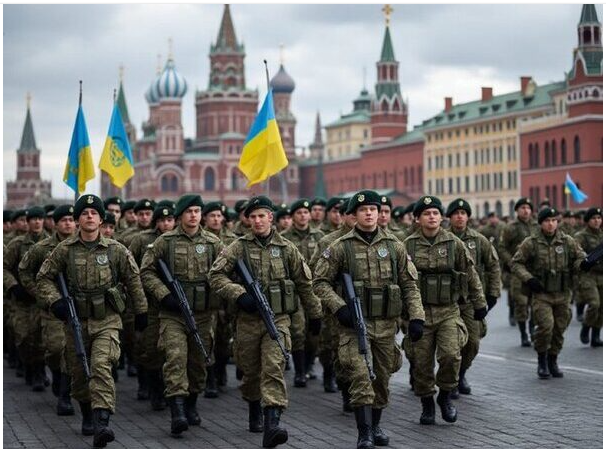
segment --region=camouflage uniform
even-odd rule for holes
[[[602,329],[603,323],[603,265],[601,261],[597,264],[588,272],[581,272],[579,276],[578,299],[588,305],[584,315],[583,325],[590,328]],[[574,237],[584,251],[588,254],[603,242],[603,234],[602,230],[595,230],[588,227],[576,233]]]
[[[245,225],[242,221],[237,221],[234,227],[233,233],[238,237],[243,236],[250,232],[250,227]]]

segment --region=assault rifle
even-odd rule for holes
[[[591,265],[592,266],[601,261],[602,261],[603,257],[603,243],[600,243],[597,247],[590,252],[585,259],[587,263]]]

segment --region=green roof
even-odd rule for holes
[[[124,124],[130,124],[130,120],[127,107],[122,81],[120,84],[116,102],[117,102],[121,117]]]
[[[599,23],[599,22],[595,6],[594,4],[584,4],[582,8],[581,18],[579,24],[594,23]]]
[[[357,123],[366,123],[370,122],[370,112],[367,110],[358,110],[351,113],[343,115],[337,120],[325,126],[325,128],[329,128],[334,127]]]
[[[581,51],[586,64],[588,75],[601,75],[602,71],[603,50],[588,50],[586,51]]]
[[[28,105],[26,116],[26,120],[23,129],[21,143],[18,152],[36,151],[37,149],[34,135],[33,124],[31,118],[30,110]]]
[[[566,88],[566,81],[559,82],[538,86],[534,92],[533,96],[525,98],[521,91],[517,91],[501,95],[495,96],[490,100],[485,102],[479,100],[453,106],[448,114],[444,111],[427,120],[423,121],[422,125],[423,129],[446,126],[454,126],[459,124],[473,122],[509,114],[513,114],[546,106],[552,103],[551,92]]]
[[[383,43],[380,61],[384,62],[388,62],[395,61],[395,58],[391,39],[389,26],[386,26]]]

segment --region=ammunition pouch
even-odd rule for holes
[[[203,312],[209,310],[217,310],[221,308],[221,299],[213,293],[211,293],[210,287],[207,281],[200,281],[198,282],[191,282],[187,283],[183,282],[181,284],[192,312]]]
[[[538,278],[541,282],[544,288],[544,293],[559,293],[570,290],[572,289],[573,285],[572,277],[569,272],[561,271],[557,271],[543,270],[541,276]]]
[[[121,314],[125,311],[126,306],[120,290],[116,287],[111,287],[113,288],[108,289],[105,295],[107,301],[110,306],[116,313]]]
[[[400,287],[396,284],[390,284],[380,287],[375,287],[365,286],[364,281],[354,281],[353,284],[356,295],[360,298],[362,311],[365,318],[370,320],[377,319],[385,319],[397,317],[401,315],[403,306]]]
[[[457,302],[460,297],[466,298],[465,291],[459,289],[462,287],[461,281],[462,273],[454,271],[439,273],[424,273],[419,276],[421,296],[423,304],[432,305],[448,305]]]
[[[272,310],[276,315],[281,314],[292,314],[298,310],[298,303],[295,291],[295,286],[293,281],[289,279],[282,279],[284,280],[270,282],[270,283],[265,291],[268,301]]]

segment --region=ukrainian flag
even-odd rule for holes
[[[271,176],[277,173],[283,169],[289,164],[282,144],[279,130],[275,115],[273,104],[272,90],[270,89],[245,141],[238,167],[248,179],[248,187],[264,181]]]
[[[568,172],[566,176],[565,187],[565,193],[570,194],[575,202],[575,203],[580,204],[587,200],[588,196],[578,188],[571,178]]]
[[[86,182],[95,177],[94,167],[92,159],[92,153],[82,107],[83,106],[79,105],[75,124],[73,132],[63,179],[66,184],[75,191],[76,194],[85,192]]]
[[[103,152],[99,164],[99,168],[107,173],[112,183],[119,188],[122,188],[127,181],[134,175],[134,167],[131,149],[118,106],[115,102]]]

